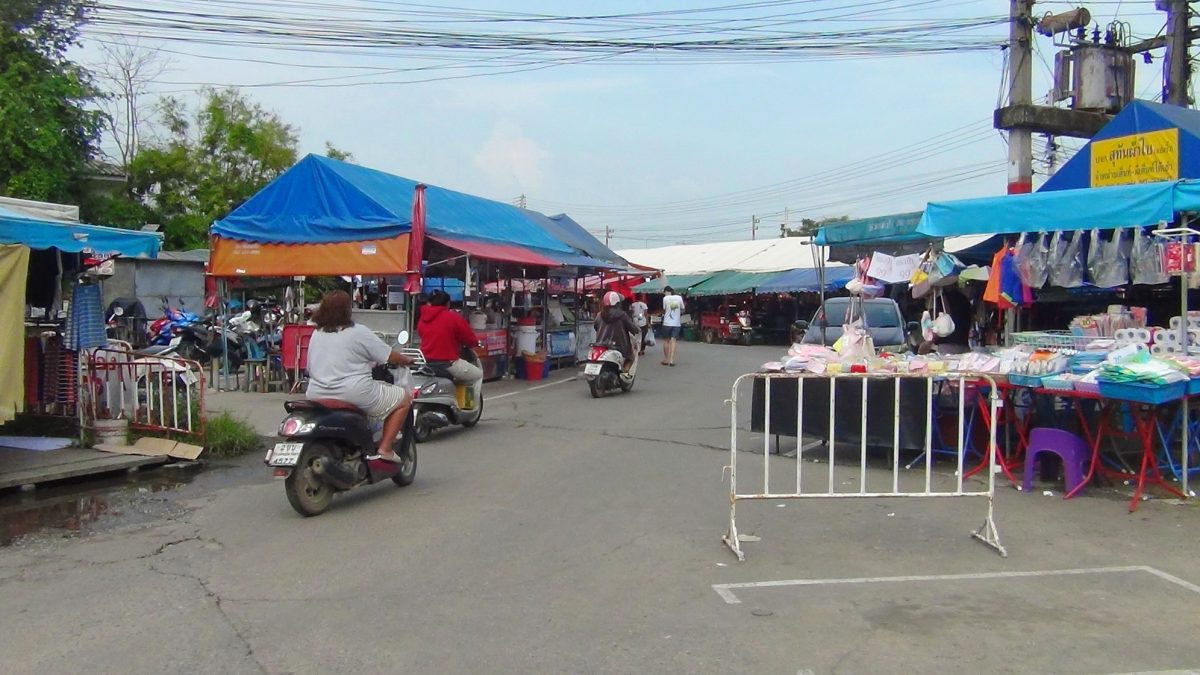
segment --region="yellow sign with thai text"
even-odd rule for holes
[[[1091,186],[1095,187],[1175,180],[1179,179],[1179,129],[1168,129],[1091,142]]]

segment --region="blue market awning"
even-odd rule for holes
[[[857,244],[875,241],[903,241],[925,239],[916,231],[923,215],[921,211],[852,220],[827,224],[819,230],[815,239],[815,244],[823,246],[835,246],[843,244]]]
[[[368,168],[309,154],[228,215],[212,224],[212,233],[226,239],[263,243],[306,244],[389,239],[411,231],[412,205],[416,181]],[[430,185],[426,187],[427,234],[476,239],[573,254],[576,250],[557,238],[515,206]]]
[[[934,238],[977,234],[1010,234],[1148,226],[1172,221],[1177,213],[1200,210],[1200,181],[1169,181],[1132,185],[1055,191],[929,203],[917,230],[923,235]]]
[[[758,293],[776,293],[814,291],[821,291],[820,270],[813,268],[797,268],[780,274],[757,288]],[[836,266],[825,268],[825,291],[832,291],[842,288],[854,275],[853,267],[847,266]]]
[[[158,234],[130,230],[34,218],[20,212],[0,206],[0,244],[21,244],[33,249],[57,248],[66,252],[78,252],[89,250],[102,255],[112,255],[117,254],[128,257],[157,258],[161,243]]]

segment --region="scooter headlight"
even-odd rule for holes
[[[419,389],[419,396],[427,396],[432,394],[436,392],[439,384],[436,381],[428,383]]]
[[[289,437],[310,432],[314,430],[317,422],[309,421],[296,417],[288,417],[281,425],[279,429],[279,436]]]

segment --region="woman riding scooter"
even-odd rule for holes
[[[402,459],[395,454],[392,444],[398,434],[412,404],[411,394],[403,387],[372,379],[372,368],[379,364],[411,365],[414,361],[388,345],[367,327],[355,324],[351,318],[352,301],[348,293],[339,290],[326,293],[313,317],[318,329],[312,335],[308,352],[308,369],[309,382],[305,397],[311,400],[335,399],[355,405],[372,418],[385,418],[378,454],[367,458],[399,463]]]
[[[625,360],[623,369],[627,370],[632,363],[634,349],[631,340],[631,335],[640,335],[640,330],[631,317],[619,307],[623,299],[620,293],[613,291],[607,291],[602,298],[603,309],[595,320],[596,336],[596,342],[612,344],[623,356]]]

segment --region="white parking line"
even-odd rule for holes
[[[568,382],[573,382],[578,380],[573,377],[531,387],[522,390],[514,391],[488,397],[488,400],[494,400],[551,387]]]
[[[740,604],[740,600],[732,590],[736,589],[782,587],[787,586],[809,586],[903,582],[949,581],[1015,578],[1137,572],[1148,573],[1200,595],[1200,586],[1194,584],[1152,567],[1146,566],[1068,569],[1060,570],[1024,571],[935,575],[918,575],[910,576],[787,580],[722,584],[714,584],[711,588],[728,604]]]

